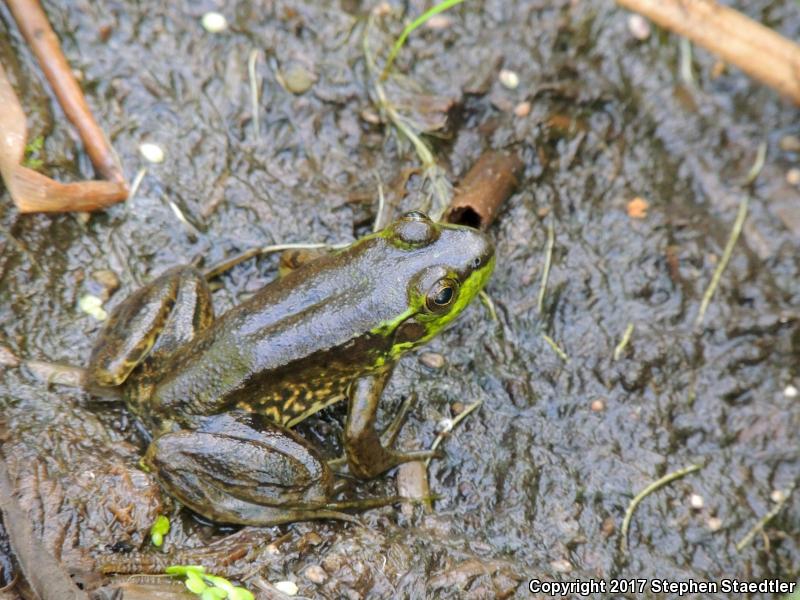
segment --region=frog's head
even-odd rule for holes
[[[405,310],[396,318],[381,324],[381,335],[391,334],[395,337],[391,355],[396,356],[408,349],[428,341],[459,315],[488,281],[495,263],[493,244],[485,234],[470,227],[434,222],[421,212],[414,211],[408,213],[378,234],[390,250],[392,263],[386,277],[399,283],[397,291],[405,295]]]

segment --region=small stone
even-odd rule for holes
[[[649,203],[643,198],[637,196],[628,202],[626,209],[629,217],[635,219],[644,219],[647,215],[647,211],[649,207]]]
[[[703,497],[697,494],[691,494],[690,499],[690,505],[693,509],[697,510],[701,510],[704,506],[704,501]]]
[[[426,27],[430,29],[437,30],[445,29],[451,26],[453,22],[453,19],[446,15],[442,14],[438,14],[431,17],[425,24]]]
[[[529,115],[531,111],[531,103],[528,101],[523,101],[516,105],[513,110],[514,114],[518,117],[523,118]]]
[[[615,532],[616,526],[614,518],[608,515],[603,521],[601,525],[601,532],[604,537],[608,538]]]
[[[791,185],[796,186],[800,185],[800,168],[790,168],[786,174],[786,181]]]
[[[219,33],[227,29],[228,24],[225,16],[220,13],[211,11],[204,14],[201,19],[201,24],[206,31],[210,33]]]
[[[439,369],[443,367],[445,363],[444,357],[441,354],[433,352],[426,352],[420,355],[420,362],[426,366],[433,369]]]
[[[791,152],[800,152],[800,136],[794,135],[784,135],[779,141],[779,146],[782,151]]]
[[[294,582],[286,580],[287,581],[280,581],[275,583],[274,586],[277,590],[289,596],[296,596],[299,590],[298,586]]]
[[[567,573],[572,571],[573,566],[568,560],[564,559],[556,559],[558,560],[551,561],[550,565],[552,569],[558,572],[563,573]]]
[[[462,413],[466,408],[466,406],[463,402],[457,401],[451,405],[451,410],[454,415],[458,415]]]
[[[628,18],[627,23],[629,31],[634,38],[640,41],[646,40],[651,34],[651,27],[649,22],[645,18],[638,14],[631,14]]]
[[[328,578],[327,574],[323,568],[319,565],[310,565],[304,572],[304,577],[313,583],[318,584],[322,584]]]
[[[518,74],[514,71],[507,69],[502,69],[499,74],[499,80],[502,85],[508,89],[512,90],[516,89],[519,85],[519,78]]]
[[[108,315],[102,307],[103,302],[99,297],[89,294],[85,294],[79,298],[79,308],[83,311],[96,319],[101,321],[106,320]]]
[[[107,300],[119,287],[120,284],[118,276],[113,271],[106,269],[102,269],[93,272],[91,276],[92,281],[96,283],[99,288],[98,295],[103,301]]]
[[[601,412],[606,409],[605,408],[605,403],[603,399],[595,399],[591,404],[591,410],[594,412]]]
[[[770,499],[775,503],[780,503],[786,500],[786,493],[784,490],[776,489],[770,493]]]
[[[20,362],[18,358],[13,353],[10,349],[4,346],[0,346],[0,366],[7,367],[17,367]]]
[[[722,527],[722,522],[720,518],[716,517],[709,517],[706,522],[706,525],[710,531],[714,532],[719,531]]]
[[[792,399],[797,397],[799,392],[798,391],[797,387],[794,387],[796,386],[789,384],[791,385],[787,385],[783,392],[785,397]]]
[[[156,144],[147,142],[141,144],[139,147],[140,154],[149,162],[154,163],[162,163],[165,158],[164,150]]]
[[[304,66],[295,62],[282,74],[285,87],[289,92],[298,95],[307,91],[316,82],[317,76]]]

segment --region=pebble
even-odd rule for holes
[[[144,159],[152,163],[162,163],[165,158],[164,150],[156,144],[147,142],[139,145],[139,150]]]
[[[573,566],[568,560],[564,559],[557,559],[550,563],[551,568],[556,572],[565,573],[572,572]]]
[[[770,498],[773,502],[778,503],[785,501],[786,497],[786,492],[779,489],[775,489],[770,493]]]
[[[784,396],[791,399],[797,397],[799,392],[798,391],[798,390],[795,386],[790,384],[785,387],[784,392]]]
[[[108,315],[102,307],[103,302],[99,297],[89,294],[85,294],[79,298],[79,308],[83,311],[96,319],[101,321],[106,320]]]
[[[792,135],[784,135],[779,141],[779,146],[782,151],[791,152],[800,152],[800,136]]]
[[[646,217],[649,204],[646,199],[637,196],[628,202],[626,208],[628,216],[635,219],[642,219]]]
[[[283,79],[287,90],[292,93],[298,95],[307,91],[316,82],[316,75],[305,67],[296,63],[289,66],[287,70],[283,73]]]
[[[597,399],[591,402],[591,410],[594,412],[600,412],[604,410],[605,408],[605,402],[601,399]]]
[[[327,578],[327,574],[323,568],[319,565],[310,565],[304,572],[304,577],[313,583],[318,584],[322,584]]]
[[[4,346],[0,346],[0,366],[7,367],[17,367],[20,362],[10,349]]]
[[[204,14],[201,19],[201,24],[206,31],[210,33],[219,33],[227,29],[228,24],[225,16],[220,13],[211,11]]]
[[[628,30],[635,39],[642,41],[646,40],[651,34],[651,27],[649,22],[645,18],[638,14],[631,14],[628,18],[627,22]]]
[[[431,17],[425,24],[426,27],[430,29],[437,30],[445,29],[451,26],[453,22],[452,18],[442,14],[438,14]]]
[[[704,506],[704,501],[703,497],[698,494],[691,494],[690,499],[690,505],[693,509],[698,510],[702,509]]]
[[[523,101],[516,105],[513,110],[515,115],[521,118],[525,117],[529,115],[531,111],[531,103],[528,101]]]
[[[294,582],[286,580],[288,581],[280,581],[275,583],[274,586],[277,590],[289,596],[296,596],[299,590],[298,586]]]
[[[444,357],[441,354],[433,352],[426,352],[420,355],[420,362],[427,367],[435,369],[439,369],[443,367],[445,363]]]
[[[499,74],[499,80],[502,85],[508,89],[512,90],[516,89],[519,85],[519,78],[518,74],[514,71],[507,69],[502,69]]]
[[[713,532],[719,531],[722,527],[722,520],[717,517],[711,517],[707,519],[706,524],[709,530]]]
[[[796,186],[800,185],[800,168],[792,168],[787,171],[786,176],[786,181],[791,185]]]

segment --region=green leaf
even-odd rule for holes
[[[224,599],[228,597],[228,593],[226,591],[219,588],[211,588],[209,587],[204,590],[201,596],[201,600],[220,600]]]
[[[185,584],[187,588],[190,591],[196,594],[206,593],[204,592],[209,589],[202,577],[193,571],[188,571],[186,575],[186,579]]]
[[[255,600],[253,593],[245,588],[239,587],[234,587],[228,596],[230,600]]]
[[[171,565],[166,568],[165,571],[167,574],[174,575],[187,575],[188,572],[193,572],[198,575],[201,575],[205,573],[205,567],[198,565]]]
[[[168,534],[170,529],[170,523],[168,518],[160,514],[156,519],[151,527],[150,531],[152,544],[159,548],[162,545],[164,536]]]

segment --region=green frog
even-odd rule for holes
[[[238,306],[215,320],[210,292],[203,276],[192,267],[173,268],[131,295],[115,308],[93,349],[88,370],[89,387],[120,388],[128,406],[152,438],[142,461],[171,495],[202,516],[218,522],[265,525],[339,516],[341,509],[369,507],[369,501],[335,502],[334,474],[314,446],[290,428],[334,402],[349,401],[343,443],[350,473],[359,478],[372,478],[404,462],[429,458],[430,451],[401,452],[391,447],[400,425],[393,424],[383,437],[376,431],[376,414],[381,393],[400,355],[429,341],[462,311],[488,280],[494,266],[494,246],[485,234],[467,227],[434,222],[420,212],[411,212],[381,231],[358,240],[350,246],[310,262],[272,282]]]

